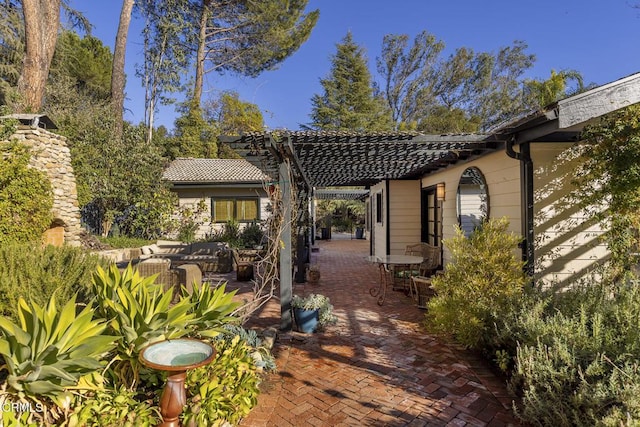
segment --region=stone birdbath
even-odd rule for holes
[[[203,366],[210,363],[214,358],[216,353],[214,348],[209,344],[199,340],[186,338],[167,340],[154,343],[143,348],[139,355],[139,359],[142,364],[150,368],[168,372],[167,380],[161,396],[160,405],[160,411],[164,421],[159,426],[168,427],[179,427],[179,417],[186,402],[185,380],[187,370]]]

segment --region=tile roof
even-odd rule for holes
[[[250,182],[261,182],[265,180],[271,180],[260,169],[243,159],[214,159],[192,158],[177,158],[166,168],[163,174],[163,178],[174,183],[227,183]]]

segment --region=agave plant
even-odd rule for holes
[[[200,285],[194,283],[192,293],[187,297],[192,305],[192,312],[194,316],[190,325],[194,334],[212,338],[224,331],[222,327],[226,324],[239,322],[238,318],[233,316],[234,311],[240,306],[240,303],[234,302],[232,300],[237,291],[226,293],[226,284],[223,284],[213,289],[207,284]]]
[[[35,303],[28,304],[20,297],[18,304],[19,326],[5,317],[0,317],[0,352],[5,362],[4,368],[8,371],[7,382],[9,390],[23,396],[31,397],[46,396],[53,398],[63,393],[66,387],[75,386],[81,376],[101,368],[104,364],[101,360],[114,346],[118,337],[103,334],[106,327],[104,321],[93,318],[94,310],[92,306],[86,306],[80,313],[76,315],[75,296],[58,312],[54,297],[44,308]]]
[[[171,306],[173,290],[164,291],[161,285],[153,284],[155,277],[142,277],[130,265],[121,273],[114,264],[106,271],[98,267],[93,277],[92,285],[100,314],[109,320],[108,325],[113,333],[122,336],[117,349],[120,362],[116,366],[116,373],[121,381],[130,383],[132,389],[139,379],[140,363],[137,358],[139,353],[146,345],[162,340],[179,338],[187,334],[194,315],[190,312],[193,305],[186,298]]]

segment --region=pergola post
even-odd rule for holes
[[[292,230],[291,225],[291,213],[292,209],[290,172],[288,163],[283,161],[279,167],[279,183],[282,194],[283,218],[282,241],[282,245],[280,249],[280,290],[281,312],[281,321],[280,328],[283,332],[292,330],[292,317],[291,310],[292,288],[292,247],[291,234]]]

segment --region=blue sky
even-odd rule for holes
[[[536,55],[535,67],[527,74],[531,78],[547,78],[552,70],[574,69],[582,73],[586,83],[604,84],[640,71],[640,9],[633,8],[640,0],[539,0],[535,1],[495,0],[309,0],[308,10],[320,9],[320,18],[308,41],[276,70],[264,73],[256,78],[211,74],[206,79],[205,96],[215,96],[217,91],[232,90],[239,92],[242,99],[260,106],[268,128],[300,129],[300,124],[309,123],[312,95],[323,92],[318,79],[328,76],[330,68],[330,58],[336,51],[336,45],[350,30],[357,43],[365,48],[374,79],[378,80],[375,71],[375,60],[380,51],[382,39],[385,34],[408,34],[411,38],[425,29],[445,43],[447,55],[460,47],[468,47],[478,51],[495,51],[520,39],[529,44],[528,52]],[[127,94],[125,119],[137,123],[143,119],[144,97],[140,81],[134,74],[134,65],[142,61],[141,23],[134,21],[130,29],[127,48]],[[72,0],[73,6],[86,14],[94,26],[93,35],[113,48],[121,5],[120,0]],[[157,116],[157,123],[172,128],[176,115],[173,106],[162,107]]]

